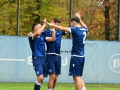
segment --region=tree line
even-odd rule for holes
[[[31,28],[32,24],[35,22],[41,23],[42,24],[41,20],[46,17],[48,22],[49,20],[49,23],[51,19],[55,17],[59,18],[62,22],[61,25],[64,26],[69,26],[69,21],[71,16],[74,16],[74,13],[80,10],[82,15],[81,14],[82,19],[86,24],[87,25],[89,30],[87,39],[90,40],[119,40],[119,36],[118,13],[118,0],[26,0],[20,0],[20,19],[19,21],[20,27],[19,32],[19,36],[27,36],[28,33],[32,31]],[[18,30],[17,26],[18,14],[18,2],[19,0],[0,0],[0,12],[1,10],[0,17],[0,35],[4,35],[15,36],[17,35],[17,30]],[[65,38],[72,38],[71,35],[68,34],[66,37],[62,37]],[[72,1],[72,5],[71,2],[71,1]]]

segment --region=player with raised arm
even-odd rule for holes
[[[52,31],[52,35],[51,37],[47,37],[42,34],[43,31],[46,26],[45,22],[42,26],[38,23],[34,23],[32,27],[33,33],[29,32],[31,33],[28,34],[30,47],[32,51],[32,60],[34,69],[37,76],[37,79],[34,86],[34,90],[40,90],[42,82],[43,82],[44,77],[48,76],[47,75],[47,67],[46,67],[47,65],[45,57],[45,41],[54,41],[55,39],[55,30],[53,27]]]
[[[73,79],[75,83],[75,89],[78,90],[86,90],[84,82],[81,77],[83,73],[84,63],[85,59],[84,48],[85,43],[88,30],[87,27],[81,19],[80,12],[77,12],[74,17],[73,16],[70,20],[70,26],[72,27],[64,27],[52,24],[49,23],[43,20],[43,22],[44,22],[48,25],[57,29],[62,30],[68,32],[70,32],[72,35],[72,45],[71,58],[70,62],[69,75],[74,77],[73,78]]]
[[[49,80],[48,85],[48,90],[54,90],[54,88],[55,88],[58,76],[59,75],[61,74],[61,58],[60,54],[61,42],[62,36],[66,34],[64,31],[59,30],[55,30],[56,32],[56,37],[55,41],[50,42],[46,42],[47,49],[46,54],[46,58],[48,65]],[[53,18],[51,22],[51,23],[59,26],[61,22],[60,21],[58,18]],[[52,33],[51,29],[48,29],[44,31],[43,34],[48,37],[51,37],[51,31]]]

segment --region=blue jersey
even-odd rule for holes
[[[60,54],[61,43],[62,35],[65,35],[65,32],[58,30],[56,30],[56,40],[52,42],[46,42],[47,49],[47,53],[51,53]],[[51,37],[52,36],[52,32],[49,28],[47,31],[46,29],[43,33],[43,35],[45,35],[47,37]]]
[[[32,51],[32,57],[45,57],[45,42],[44,44],[45,40],[45,36],[41,35],[39,36],[33,40],[32,37],[29,37],[29,41],[30,47]]]
[[[72,43],[73,44],[72,49],[71,55],[75,55],[84,56],[84,47],[86,39],[86,34],[87,36],[88,29],[84,27],[72,27],[70,28],[71,30],[73,40]]]

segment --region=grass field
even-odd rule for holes
[[[33,90],[34,83],[0,83],[0,90]],[[86,84],[86,86],[87,90],[120,90],[120,84]],[[74,84],[59,84],[61,83],[57,84],[56,88],[54,89],[57,90],[76,90],[74,88]],[[41,90],[47,90],[47,83],[43,83],[42,86]]]

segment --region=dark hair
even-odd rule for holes
[[[54,22],[57,23],[55,22],[61,23],[61,21],[57,18],[53,18]]]
[[[34,23],[32,26],[32,30],[34,30],[34,27],[40,23]]]
[[[71,18],[70,21],[74,21],[78,23],[80,23],[80,19],[76,16],[75,16]]]

